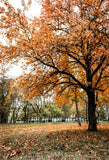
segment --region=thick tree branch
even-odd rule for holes
[[[95,85],[95,87],[96,87],[100,80],[103,73],[104,69],[102,69],[99,76],[97,81]]]
[[[97,66],[95,70],[94,70],[92,74],[92,79],[93,77],[102,66],[106,58],[105,56],[102,56],[100,62]]]
[[[55,74],[60,74],[58,73],[65,75],[66,75],[72,78],[73,81],[74,79],[75,83],[76,81],[78,85],[86,91],[86,89],[85,85],[83,85],[80,81],[75,78],[75,76],[70,73],[66,72],[67,71],[60,70],[55,66],[51,64],[47,63],[42,60],[41,59],[41,56],[39,56],[40,58],[36,57],[35,56],[36,60],[37,60],[41,62],[42,64],[54,69],[55,69],[54,75]]]

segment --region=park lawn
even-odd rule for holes
[[[34,160],[67,160],[80,160],[82,159],[87,160],[91,159],[98,160],[108,160],[109,158],[109,123],[105,124],[98,124],[98,132],[88,132],[87,129],[88,128],[87,124],[82,124],[82,127],[79,127],[78,124],[70,123],[51,123],[39,124],[36,123],[32,124],[12,124],[0,125],[0,160],[12,159],[13,160],[18,160],[20,159],[25,160],[29,159]]]

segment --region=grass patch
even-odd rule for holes
[[[76,124],[68,123],[59,123],[57,124],[53,123],[53,125],[47,123],[47,124],[29,124],[5,125],[1,125],[0,128],[0,159],[4,160],[9,159],[16,160],[21,159],[25,160],[30,159],[35,160],[33,159],[44,160],[57,160],[63,159],[65,160],[72,159],[79,160],[84,159],[88,160],[91,159],[104,160],[108,160],[109,158],[109,149],[108,151],[109,143],[109,124],[99,124],[98,127],[98,132],[90,132],[86,131],[87,127],[87,125],[82,123],[82,127],[80,127]]]

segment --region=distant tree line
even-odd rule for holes
[[[66,104],[62,105],[61,107],[52,100],[48,100],[43,97],[34,97],[34,101],[26,100],[22,100],[22,96],[18,94],[17,95],[17,90],[16,88],[12,90],[10,88],[12,87],[13,81],[12,79],[8,79],[4,77],[0,78],[0,123],[14,123],[19,122],[21,121],[25,123],[37,121],[38,122],[45,122],[45,120],[49,122],[53,121],[52,120],[52,118],[61,118],[57,120],[62,121],[64,122],[66,118],[72,118],[72,121],[77,121],[78,119],[77,111],[75,105],[69,106]],[[98,120],[108,120],[109,122],[109,112],[108,105],[103,103],[101,107],[97,107],[97,111],[96,113],[98,117]],[[79,105],[78,109],[79,111],[79,119],[82,121],[87,121],[87,101],[81,104],[80,102]]]

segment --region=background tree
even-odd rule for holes
[[[73,106],[76,110],[76,115],[78,122],[78,123],[81,127],[80,116],[78,104],[79,99],[78,101],[78,95],[80,95],[79,91],[80,92],[76,87],[71,88],[71,86],[69,90],[68,88],[64,90],[63,89],[63,88],[58,89],[58,92],[55,96],[55,100],[58,104],[62,105],[63,103],[63,108],[65,111],[63,112],[66,112],[67,110],[67,113],[64,114],[66,115],[68,114],[68,110],[70,111],[70,116],[72,113],[71,109],[73,109]]]
[[[50,103],[49,106],[50,104],[49,109],[50,113],[50,117],[51,119],[54,118],[58,118],[63,117],[63,112],[61,107],[60,109],[60,105],[59,107],[56,103]]]
[[[10,81],[6,79],[0,79],[0,123],[7,123],[8,121],[8,117],[10,110],[10,103],[8,102],[6,102],[6,98],[9,90]]]
[[[72,113],[72,107],[71,106],[67,106],[67,104],[63,104],[65,105],[62,105],[63,116],[64,118],[68,118],[71,117]]]
[[[6,71],[7,71],[5,66],[2,62],[1,64],[0,73],[0,123],[6,123],[8,122],[8,118],[10,111],[11,103],[9,99],[7,99],[9,92],[10,87],[12,83],[12,79],[8,79],[8,77],[6,77]]]

